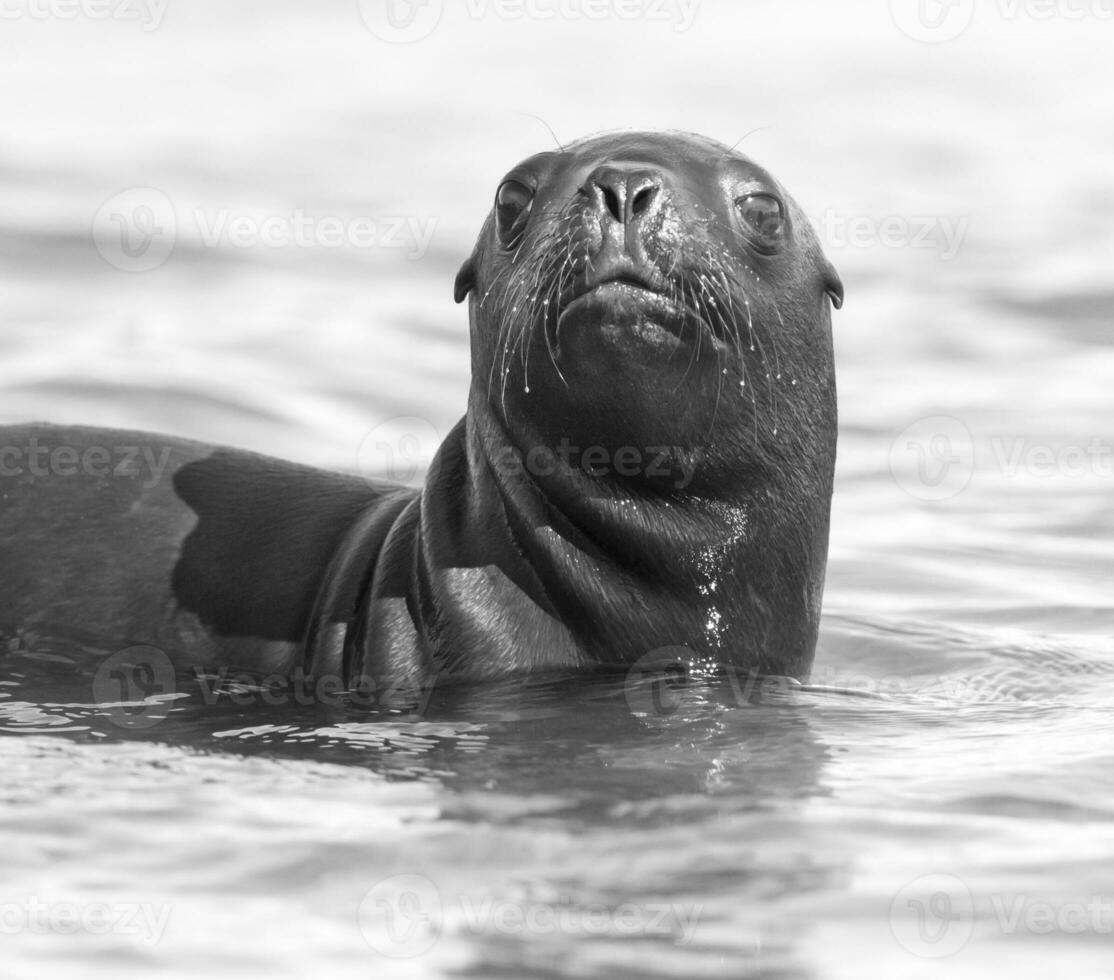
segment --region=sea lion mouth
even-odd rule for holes
[[[594,277],[581,281],[572,288],[568,299],[563,303],[554,327],[552,340],[555,351],[560,352],[562,335],[573,330],[591,330],[602,339],[615,344],[635,342],[656,351],[671,353],[684,346],[706,341],[716,344],[720,339],[709,323],[693,308],[673,296],[671,290],[656,277],[646,276],[634,271],[624,271],[604,278]]]
[[[575,300],[603,287],[612,286],[626,286],[654,294],[661,295],[667,291],[667,284],[656,270],[645,271],[631,261],[623,262],[598,263],[594,266],[590,266],[583,276],[571,286],[565,299],[566,306]]]

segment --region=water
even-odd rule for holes
[[[387,45],[366,30],[354,4],[171,2],[157,31],[132,23],[18,19],[0,25],[0,257],[0,412],[7,421],[43,418],[166,431],[349,470],[367,464],[365,437],[388,419],[412,414],[443,435],[461,413],[468,381],[466,322],[450,288],[502,172],[550,140],[536,113],[564,139],[616,125],[693,129],[743,146],[784,181],[819,224],[849,296],[835,323],[842,427],[825,616],[812,690],[686,689],[674,715],[638,717],[621,682],[569,678],[439,694],[422,713],[251,704],[186,683],[147,729],[128,722],[130,709],[98,706],[79,667],[100,653],[79,627],[11,636],[0,669],[3,974],[167,976],[877,977],[1108,976],[1114,921],[1114,693],[1111,482],[1114,113],[1110,23],[1098,5],[1040,22],[1015,5],[985,5],[958,40],[928,45],[902,36],[880,3],[703,3],[690,31],[653,21],[470,18],[453,6],[427,40]],[[297,208],[313,216],[401,218],[435,229],[426,249],[207,245],[203,231],[222,216],[290,216]],[[113,269],[91,244],[92,217],[105,200],[136,186],[167,194],[180,218],[176,249],[162,267],[137,274]],[[107,927],[33,926],[46,916],[108,904]],[[394,947],[374,916],[377,899],[396,903]]]

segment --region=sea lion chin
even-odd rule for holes
[[[688,134],[635,132],[597,136],[525,160],[505,174],[471,256],[455,278],[456,300],[469,302],[472,378],[466,416],[444,440],[419,491],[165,437],[35,425],[5,429],[0,470],[0,601],[14,622],[72,620],[98,635],[173,651],[175,661],[309,672],[311,676],[398,686],[558,669],[627,668],[658,647],[684,651],[691,666],[806,677],[814,655],[823,587],[836,440],[836,409],[829,301],[839,307],[843,289],[799,207],[767,170],[719,143]],[[84,461],[106,445],[138,445],[165,464],[156,481],[116,479],[89,470],[60,477],[38,464],[52,445]]]

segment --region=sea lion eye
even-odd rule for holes
[[[777,239],[783,234],[785,223],[784,209],[780,200],[770,194],[756,193],[739,198],[736,202],[736,206],[747,225],[760,236],[769,242]]]
[[[504,247],[511,248],[517,246],[528,220],[534,196],[534,191],[514,179],[505,181],[498,189],[495,202],[496,222],[499,238]]]

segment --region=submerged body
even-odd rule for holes
[[[812,661],[820,612],[836,435],[835,394],[828,299],[841,300],[841,288],[800,211],[768,173],[725,147],[692,135],[632,133],[597,137],[520,163],[498,187],[495,207],[456,283],[457,300],[470,299],[472,382],[467,415],[441,446],[421,491],[378,484],[245,453],[144,434],[27,425],[0,430],[0,446],[15,449],[0,461],[0,625],[72,625],[117,644],[154,644],[182,662],[421,683],[445,677],[483,679],[518,671],[629,665],[659,646],[684,647],[690,666],[805,676]],[[90,453],[124,445],[143,449],[121,472],[85,465]],[[53,464],[62,448],[69,473]]]

